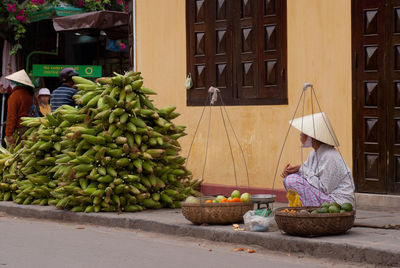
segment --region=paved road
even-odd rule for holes
[[[248,246],[219,243],[213,243],[209,241],[189,238],[181,238],[151,233],[122,229],[101,227],[90,225],[76,225],[76,224],[15,218],[0,213],[0,267],[127,267],[134,268],[161,267],[165,268],[174,267],[206,268],[211,267],[247,268],[268,267],[329,267],[334,264],[339,267],[351,267],[349,263],[332,262],[328,260],[307,258],[300,255],[288,255],[281,253],[269,252],[257,247],[251,247],[257,253],[239,252],[233,252],[233,249],[241,247],[248,249]],[[369,267],[361,264],[352,264],[358,267]]]

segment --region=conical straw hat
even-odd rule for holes
[[[302,117],[296,118],[291,122],[291,125],[305,134],[321,142],[334,146],[339,146],[338,140],[330,123],[326,114],[322,112],[323,113],[318,113],[309,115]]]
[[[22,70],[18,71],[7,76],[5,78],[11,81],[23,84],[30,87],[34,88],[34,86],[32,82],[27,74],[23,68]]]

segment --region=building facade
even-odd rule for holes
[[[188,135],[181,138],[182,154],[187,155],[206,101],[208,87],[213,86],[221,90],[226,109],[221,109],[219,105],[206,108],[191,150],[188,166],[196,178],[204,177],[204,191],[210,193],[224,192],[236,187],[251,188],[252,192],[274,192],[283,197],[283,186],[279,174],[286,163],[299,164],[305,160],[309,151],[300,149],[299,131],[290,128],[285,147],[281,150],[292,118],[299,103],[296,116],[319,111],[318,100],[321,110],[328,115],[340,143],[339,150],[353,172],[357,191],[369,193],[400,194],[400,150],[400,118],[397,111],[400,106],[400,83],[397,76],[400,63],[400,41],[396,32],[400,26],[400,1],[388,0],[233,0],[134,0],[135,24],[136,66],[143,74],[146,85],[159,93],[154,99],[158,106],[176,105],[181,116],[176,119],[177,124],[186,125]],[[228,118],[221,116],[221,112],[226,110],[245,155],[249,177],[242,159],[240,147],[236,144],[233,132],[227,127],[235,164],[234,168],[224,124]],[[304,83],[314,84],[316,100],[311,98],[311,91],[304,92],[304,102],[300,100]],[[190,72],[193,80],[193,88],[185,89],[185,79]],[[208,140],[207,162],[204,166],[207,142]],[[277,169],[277,163],[282,150],[282,158]]]

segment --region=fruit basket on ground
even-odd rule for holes
[[[347,203],[340,205],[335,202],[330,203],[326,201],[321,207],[297,206],[292,206],[292,203],[307,204],[314,204],[307,199],[311,196],[306,194],[307,188],[315,190],[316,195],[324,194],[331,196],[336,189],[349,199],[354,198],[354,182],[348,167],[338,148],[339,142],[328,119],[322,110],[312,84],[306,83],[303,87],[302,92],[292,118],[289,122],[289,127],[283,142],[282,148],[279,155],[274,175],[272,190],[273,192],[284,148],[291,128],[295,128],[300,131],[301,135],[311,141],[309,145],[303,140],[301,141],[300,157],[303,163],[303,148],[312,147],[314,151],[310,153],[306,162],[297,167],[295,180],[298,185],[303,185],[303,188],[289,186],[287,183],[289,175],[295,174],[291,170],[289,163],[281,174],[283,181],[283,186],[287,190],[288,194],[289,207],[283,208],[279,208],[275,210],[275,220],[280,230],[290,235],[303,236],[317,236],[343,234],[352,228],[355,218],[355,213],[351,204]],[[320,153],[320,145],[329,146],[332,153],[328,158],[325,153]],[[305,116],[306,96],[310,96],[310,102],[311,114]],[[333,182],[335,176],[342,176],[342,173],[347,175],[342,181]],[[327,188],[322,187],[326,181],[332,180],[332,184]],[[320,113],[315,113],[313,102],[317,104]],[[332,163],[336,161],[341,164],[328,167],[328,162]],[[296,118],[297,110],[302,110],[302,116]],[[310,94],[305,93],[308,87],[311,90]],[[309,180],[310,176],[315,183]],[[295,152],[292,148],[291,155]],[[302,109],[300,103],[303,103]],[[328,172],[330,168],[332,173]]]
[[[214,199],[214,197],[202,197],[196,198],[192,197],[188,197],[185,202],[182,202],[182,213],[186,219],[195,224],[205,224],[222,225],[226,224],[239,223],[243,221],[243,216],[247,211],[252,210],[254,206],[253,202],[249,198],[250,194],[246,193],[240,195],[239,191],[235,190],[232,194],[230,198],[226,198],[222,195],[218,196]],[[239,192],[239,197],[231,197]]]
[[[336,203],[325,203],[320,207],[285,207],[276,209],[275,215],[275,219],[280,230],[290,235],[301,236],[309,236],[307,237],[318,236],[343,234],[353,227],[355,216],[355,210],[353,210],[351,204],[347,203],[343,204],[341,207]]]

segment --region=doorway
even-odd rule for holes
[[[354,177],[359,192],[366,193],[393,194],[400,194],[400,0],[352,0],[352,25],[353,111]]]

